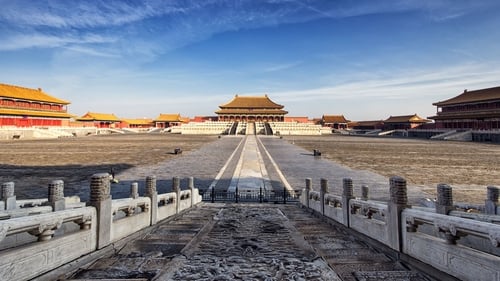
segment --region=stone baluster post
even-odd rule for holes
[[[452,187],[446,184],[438,184],[437,187],[437,199],[436,203],[435,208],[436,213],[439,214],[448,215],[448,213],[454,209],[453,203],[452,188]]]
[[[61,180],[53,180],[48,186],[48,195],[49,205],[52,207],[53,211],[65,210],[66,206],[65,207],[64,188],[64,182]]]
[[[362,185],[361,188],[361,200],[366,201],[368,201],[369,197],[369,189],[367,185]]]
[[[15,191],[15,186],[14,182],[6,182],[1,185],[1,189],[2,195],[1,193],[2,202],[3,200],[5,206],[5,210],[12,210],[17,208],[16,201],[16,196],[14,195]]]
[[[195,199],[195,190],[196,192],[194,185],[194,177],[189,177],[188,180],[188,187],[190,191],[191,195],[191,207],[195,205],[196,204]],[[196,195],[199,196],[199,194]]]
[[[180,203],[181,201],[180,196],[181,190],[180,185],[180,181],[179,177],[173,177],[172,182],[172,191],[176,193],[176,213],[177,215],[180,211]]]
[[[321,178],[320,181],[320,194],[321,210],[321,214],[324,215],[325,213],[325,196],[328,192],[328,180],[323,178]]]
[[[153,225],[157,223],[158,219],[158,198],[157,189],[156,176],[151,175],[146,177],[146,196],[150,198],[151,202],[151,220],[150,224]]]
[[[387,220],[388,226],[390,247],[397,251],[401,251],[402,247],[402,235],[403,227],[407,227],[401,223],[401,213],[405,208],[409,208],[408,204],[407,191],[407,187],[406,180],[403,178],[398,176],[394,176],[390,178],[390,200],[388,204],[388,216]]]
[[[350,211],[349,200],[354,199],[353,190],[353,186],[352,179],[350,178],[344,178],[343,181],[342,205],[343,219],[344,225],[349,226],[349,221]]]
[[[306,187],[304,192],[305,200],[304,202],[303,200],[303,204],[305,204],[306,208],[309,209],[310,209],[310,192],[312,189],[312,179],[310,178],[306,178],[305,181]]]
[[[112,212],[112,199],[110,193],[110,178],[108,173],[100,173],[92,175],[90,185],[90,192],[91,192],[89,205],[95,207],[97,211],[97,248],[100,249],[110,244],[111,238]]]
[[[495,215],[499,214],[499,188],[494,186],[488,186],[487,189],[487,198],[485,201],[485,213],[488,214]]]
[[[137,199],[139,197],[138,188],[138,184],[137,182],[133,182],[132,184],[131,182],[130,189],[130,198],[135,199]]]

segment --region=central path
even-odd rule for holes
[[[415,271],[354,237],[341,226],[333,226],[296,204],[283,205],[269,204],[201,203],[182,214],[169,220],[163,221],[143,232],[127,243],[116,243],[113,255],[101,257],[66,278],[70,280],[107,280],[111,279],[128,280],[309,280],[432,280],[423,274]],[[271,188],[265,162],[271,167],[274,179],[279,178],[286,188],[287,181],[262,142],[253,135],[247,135],[243,141],[231,155],[211,186],[213,188],[222,181],[229,170],[231,175],[228,190],[250,191]],[[290,155],[288,160],[300,157],[297,153],[286,151]]]
[[[255,135],[250,135],[246,137],[242,152],[233,175],[228,191],[234,193],[237,187],[240,193],[253,192],[258,193],[261,187],[264,191],[272,189],[271,185],[265,165],[257,143],[257,139]]]

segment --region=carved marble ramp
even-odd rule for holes
[[[427,276],[416,271],[401,263],[392,259],[388,256],[349,234],[343,228],[335,227],[326,223],[319,218],[305,211],[301,208],[286,207],[281,209],[289,220],[293,222],[293,225],[314,250],[317,255],[323,258],[342,280],[365,281],[386,280],[390,281],[403,280],[413,281],[422,280],[433,280]]]
[[[257,137],[254,135],[249,135],[245,137],[245,142],[238,162],[235,169],[228,191],[231,192],[235,192],[238,187],[239,193],[258,193],[261,187],[264,191],[272,189],[262,156],[257,143]]]
[[[113,256],[100,258],[90,265],[77,271],[69,280],[152,280],[158,273],[160,269],[168,267],[173,258],[181,254],[181,250],[194,239],[194,238],[213,218],[220,209],[220,205],[216,203],[212,205],[200,204],[190,210],[177,218],[163,222],[157,225],[148,233],[141,238],[129,243],[121,249],[117,249]]]
[[[68,280],[255,280],[364,280],[368,281],[381,280],[429,280],[423,274],[413,271],[360,241],[355,239],[342,230],[325,223],[297,205],[202,203],[172,221],[162,223],[140,239],[131,242],[110,257],[101,258],[89,266],[78,271]]]

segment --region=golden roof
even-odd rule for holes
[[[391,116],[387,119],[383,121],[386,123],[426,123],[431,122],[428,120],[420,117],[416,114],[412,115],[395,116]]]
[[[243,96],[235,95],[235,97],[229,102],[225,104],[218,106],[222,109],[229,108],[243,108],[264,109],[280,109],[284,108],[284,106],[276,103],[269,99],[268,95],[262,96]]]
[[[65,112],[49,111],[44,111],[30,110],[20,109],[0,108],[0,114],[3,115],[27,116],[42,117],[66,118],[70,118],[73,116],[72,115]]]
[[[239,109],[241,108],[231,109],[225,108],[214,112],[217,114],[268,114],[287,114],[288,112],[284,110],[278,109],[259,109],[261,108],[255,109],[250,108],[248,109]]]
[[[366,121],[357,121],[349,122],[349,126],[374,126],[383,125],[384,121],[382,120],[370,120]]]
[[[83,121],[111,121],[120,122],[121,120],[113,114],[99,113],[87,112],[86,114],[79,118],[78,119],[78,120]]]
[[[153,119],[142,119],[138,118],[140,119],[123,119],[123,121],[129,124],[134,125],[151,125],[153,121],[151,120]]]
[[[156,122],[181,122],[182,120],[180,114],[176,113],[178,114],[161,114],[155,119],[153,120]]]
[[[348,123],[349,121],[343,116],[345,115],[323,115],[322,120],[325,123]]]
[[[444,101],[433,103],[433,105],[438,106],[450,105],[467,103],[476,102],[482,102],[494,100],[500,100],[500,87],[496,87],[492,88],[489,88],[471,91],[464,90],[462,94]]]
[[[17,86],[5,84],[0,83],[0,97],[3,97],[15,99],[20,99],[30,101],[35,101],[60,104],[66,105],[71,103],[70,102],[54,97],[42,91],[42,89],[33,89]]]

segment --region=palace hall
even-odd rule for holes
[[[436,129],[462,129],[485,130],[496,130],[500,129],[500,87],[489,88],[470,91],[466,90],[461,94],[447,100],[434,103],[432,104],[438,107],[436,115],[428,118],[435,119]]]
[[[215,112],[218,116],[218,121],[224,121],[269,122],[283,122],[288,111],[283,110],[284,106],[273,102],[267,95],[263,96],[242,96],[236,95],[233,99],[227,103],[219,106],[219,110]]]
[[[46,93],[41,88],[33,89],[17,86],[0,83],[0,126],[32,127],[33,126],[67,126],[71,117],[67,110],[67,106],[70,102],[57,98]]]

